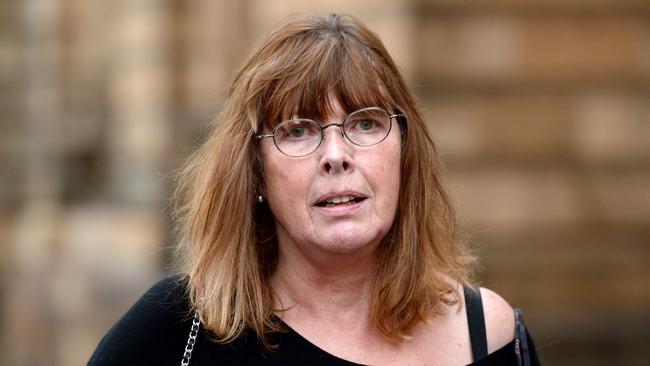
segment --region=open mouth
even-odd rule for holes
[[[338,206],[349,205],[360,202],[366,199],[365,197],[341,196],[343,197],[333,197],[316,203],[316,206],[321,207],[333,207]]]

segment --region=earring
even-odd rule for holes
[[[264,201],[264,197],[261,195],[257,195],[257,199],[258,203],[263,203]]]

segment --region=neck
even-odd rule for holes
[[[376,269],[376,259],[374,255],[367,253],[343,253],[314,255],[308,256],[296,250],[280,246],[278,266],[271,280],[278,301],[277,308],[282,310],[278,315],[285,321],[290,321],[302,315],[325,319],[354,317],[358,319],[368,319],[369,300]]]

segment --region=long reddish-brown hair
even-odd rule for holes
[[[213,332],[220,342],[229,342],[241,335],[244,329],[253,329],[263,341],[268,334],[281,328],[273,314],[274,295],[269,281],[277,262],[274,219],[267,205],[257,203],[255,198],[265,187],[258,142],[252,137],[264,129],[270,129],[288,115],[305,115],[317,120],[331,112],[331,94],[348,111],[370,106],[378,106],[405,116],[401,124],[402,139],[401,178],[398,208],[393,225],[379,247],[379,265],[370,303],[372,320],[383,335],[394,340],[404,339],[413,325],[436,314],[441,303],[452,304],[458,301],[457,284],[466,284],[474,258],[459,236],[453,207],[439,179],[441,167],[432,139],[398,69],[378,37],[354,17],[331,14],[326,16],[303,15],[290,17],[268,36],[236,74],[223,109],[217,118],[210,136],[179,173],[175,201],[175,214],[180,236],[179,255],[182,270],[189,278],[189,293],[192,304],[199,312],[204,326]]]

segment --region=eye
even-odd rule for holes
[[[275,133],[276,139],[280,141],[293,142],[301,141],[307,139],[312,139],[318,136],[320,132],[317,124],[310,120],[291,120],[282,123],[277,129]]]
[[[372,120],[366,119],[359,121],[356,124],[356,126],[360,128],[361,130],[368,131],[374,128],[376,124],[376,122]]]
[[[299,138],[303,136],[306,132],[306,131],[305,127],[299,126],[301,127],[295,127],[291,128],[288,132],[288,135],[293,138]]]
[[[386,123],[381,119],[381,116],[375,116],[369,113],[360,113],[360,115],[353,117],[348,123],[347,131],[354,133],[372,133],[377,132],[385,127]]]

